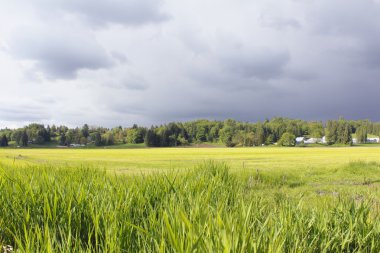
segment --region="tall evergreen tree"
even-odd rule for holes
[[[4,133],[0,139],[0,145],[1,147],[5,147],[8,146],[8,140],[5,134]]]
[[[26,130],[24,130],[21,137],[21,142],[22,146],[26,147],[27,146],[28,146],[29,139],[27,134]]]
[[[157,136],[153,127],[151,127],[146,133],[144,142],[147,147],[155,147],[159,146],[158,140],[158,136]]]
[[[352,145],[352,130],[348,122],[345,122],[344,133],[344,135],[343,144],[350,145]]]
[[[338,122],[329,120],[328,122],[327,120],[326,131],[326,140],[329,145],[337,143],[338,137],[338,132],[337,123]]]
[[[95,132],[94,134],[93,132],[92,138],[94,142],[95,146],[101,146],[103,145],[101,135],[99,132]]]
[[[81,130],[83,136],[86,138],[89,136],[89,126],[86,124],[84,124]]]
[[[255,133],[254,136],[254,143],[256,146],[260,146],[265,143],[266,138],[265,133],[265,131],[263,125],[260,123],[258,123],[256,127]]]
[[[367,128],[365,126],[361,126],[356,129],[356,138],[358,143],[365,143],[367,140]]]
[[[62,132],[60,135],[60,137],[59,144],[63,146],[64,145],[66,145],[66,134]]]

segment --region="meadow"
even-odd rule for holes
[[[0,149],[0,245],[10,245],[18,252],[380,252],[380,222],[378,218],[380,205],[380,147],[294,148],[261,148],[168,148],[146,149]]]

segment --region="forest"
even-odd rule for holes
[[[309,121],[279,117],[261,122],[242,122],[231,119],[227,119],[223,121],[209,120],[204,119],[186,122],[173,122],[157,126],[145,127],[134,124],[132,127],[124,127],[120,126],[112,128],[84,125],[82,127],[70,128],[66,126],[47,125],[32,123],[22,128],[14,129],[5,128],[0,130],[0,146],[5,147],[13,143],[19,147],[25,147],[31,144],[41,145],[54,144],[58,146],[85,146],[89,144],[96,146],[109,146],[119,144],[135,144],[144,143],[148,147],[170,147],[206,143],[219,143],[228,147],[241,146],[259,146],[276,144],[282,146],[296,146],[295,138],[300,136],[318,138],[325,136],[327,145],[352,145],[352,134],[356,135],[357,143],[365,143],[368,135],[378,136],[380,132],[380,122],[373,122],[369,120],[347,120],[341,118],[324,122],[320,121]]]

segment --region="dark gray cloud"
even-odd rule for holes
[[[380,2],[373,0],[366,0],[360,1],[350,0],[346,1],[338,0],[333,3],[325,1],[322,1],[317,4],[320,11],[319,13],[314,13],[309,18],[314,30],[334,42],[339,42],[341,46],[334,49],[335,53],[339,54],[343,57],[348,57],[351,62],[359,64],[365,64],[366,67],[379,67],[380,63],[379,59],[380,53],[380,14]]]
[[[21,29],[14,34],[10,41],[10,52],[19,59],[35,61],[35,71],[41,71],[50,79],[70,79],[74,78],[79,70],[84,69],[90,69],[94,70],[102,68],[107,68],[112,66],[112,60],[103,47],[98,44],[91,36],[84,31],[77,31],[62,27],[44,27],[40,30],[33,30],[33,26],[27,28]]]
[[[67,123],[73,125],[87,123],[106,126],[140,124],[148,125],[172,121],[205,118],[217,119],[232,118],[245,121],[253,121],[275,116],[282,116],[318,120],[323,120],[342,116],[355,119],[364,118],[379,120],[378,103],[380,72],[380,1],[374,0],[299,1],[289,0],[226,1],[214,0],[199,1],[153,0],[67,1],[27,0],[6,3],[0,11],[0,34],[0,74],[2,78],[0,99],[8,102],[23,99],[37,103],[39,108],[30,110],[14,103],[14,111],[2,109],[2,117],[15,122],[33,121]]]
[[[58,6],[67,11],[78,14],[91,24],[97,26],[102,26],[111,23],[115,23],[125,25],[140,25],[148,23],[154,23],[161,22],[168,19],[168,15],[164,13],[160,10],[161,5],[161,1],[157,0],[119,0],[99,1],[83,0],[79,1],[73,0],[65,0],[63,1],[59,1]]]
[[[146,110],[143,105],[138,105],[126,103],[124,100],[124,103],[117,102],[108,105],[110,110],[121,115],[140,115],[146,113]]]
[[[128,82],[122,83],[122,86],[128,88],[126,89],[136,90],[140,90],[142,91],[148,88],[148,85],[144,83],[139,81],[134,81],[136,82]]]
[[[369,43],[365,49],[360,51],[359,53],[363,58],[365,61],[363,62],[367,64],[365,65],[372,68],[379,68],[380,66],[380,39],[377,39],[376,42]]]
[[[266,80],[280,77],[282,75],[285,65],[289,62],[290,58],[287,52],[275,52],[267,49],[263,49],[256,52],[241,52],[237,51],[233,52],[229,55],[221,59],[222,64],[225,68],[233,73],[245,78],[253,78],[253,77]]]
[[[14,4],[24,8],[25,6],[29,7],[39,16],[45,19],[75,19],[92,27],[99,28],[112,24],[118,24],[128,26],[138,26],[153,23],[159,23],[169,19],[169,15],[162,10],[162,0],[115,0],[99,1],[83,0],[79,1],[73,0],[58,0],[54,1],[44,0],[39,0],[29,1],[25,0]]]
[[[35,106],[28,104],[23,104],[19,105],[2,105],[0,109],[0,117],[2,121],[15,122],[32,122],[37,121],[37,122],[49,120],[51,119],[51,115],[47,112],[44,106]]]
[[[308,21],[312,24],[314,29],[322,34],[339,35],[345,35],[351,37],[362,37],[363,39],[374,32],[379,30],[378,22],[380,19],[379,15],[380,7],[379,2],[375,0],[365,0],[361,1],[349,0],[336,0],[333,2],[325,0],[320,1],[315,1],[310,7],[316,9],[310,12],[311,15],[307,17]]]
[[[111,53],[112,57],[121,63],[127,63],[128,61],[128,59],[125,54],[118,52],[114,52],[116,51],[112,52]]]
[[[54,2],[43,0],[33,2],[25,2],[24,5],[29,5],[41,19],[44,24],[32,23],[16,28],[9,42],[11,53],[20,59],[35,61],[35,72],[40,71],[49,79],[74,79],[79,70],[86,69],[94,70],[111,67],[114,60],[122,64],[127,62],[127,57],[124,53],[113,50],[109,53],[96,39],[95,34],[92,28],[97,28],[112,24],[135,26],[151,23],[159,23],[169,18],[161,10],[161,0],[129,0],[91,1],[59,0]],[[141,85],[131,84],[135,88],[142,87]]]
[[[274,17],[261,16],[259,20],[260,22],[263,26],[273,28],[278,30],[289,29],[287,28],[296,29],[301,29],[302,27],[299,21],[293,18],[282,18],[278,17],[272,18]]]
[[[143,91],[149,88],[149,84],[144,80],[144,78],[131,74],[123,76],[121,78],[117,80],[113,80],[110,78],[111,79],[105,81],[104,85],[111,88],[118,89],[123,89],[137,91]]]

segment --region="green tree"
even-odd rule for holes
[[[148,147],[155,147],[159,146],[159,142],[158,137],[153,127],[152,127],[148,130],[147,131],[144,140],[145,145]]]
[[[47,130],[43,124],[39,124],[33,123],[24,128],[27,130],[28,138],[31,141],[36,144],[42,144],[45,142],[49,142],[51,139],[50,134]]]
[[[73,143],[75,142],[75,135],[74,130],[70,129],[66,132],[65,136],[66,138],[66,143],[64,143],[68,146]]]
[[[265,142],[266,145],[270,145],[274,143],[274,135],[273,134],[269,134],[266,139]]]
[[[338,125],[336,121],[333,121],[329,120],[328,122],[327,120],[326,131],[326,140],[329,145],[331,145],[337,143],[338,139]]]
[[[212,141],[213,142],[218,140],[219,136],[219,134],[220,126],[216,125],[215,125],[210,129],[209,136],[209,141]]]
[[[158,145],[162,147],[166,147],[170,146],[170,138],[171,132],[165,127],[163,127],[159,129],[158,133],[160,144]]]
[[[342,143],[348,145],[352,145],[352,131],[351,127],[347,121],[344,126],[344,130],[343,135]]]
[[[85,123],[82,127],[81,131],[83,136],[83,137],[87,138],[89,135],[89,126],[86,124]]]
[[[263,125],[260,123],[259,122],[256,126],[254,137],[254,145],[257,146],[261,146],[265,141],[265,131]]]
[[[57,127],[54,125],[52,125],[50,129],[50,136],[52,137],[56,137],[57,135]]]
[[[352,128],[349,122],[341,118],[337,121],[328,121],[326,127],[326,136],[327,142],[329,145],[334,144],[340,144],[351,145],[352,143]]]
[[[126,136],[127,143],[129,143],[133,144],[138,143],[140,137],[139,133],[138,128],[132,128],[127,130],[127,138]]]
[[[125,132],[124,131],[122,127],[120,126],[115,128],[114,128],[111,130],[114,136],[114,142],[116,143],[120,143],[118,144],[122,143],[124,144],[126,143],[126,139],[124,135]]]
[[[296,143],[295,138],[296,140],[296,136],[293,134],[287,132],[283,134],[278,142],[278,145],[281,146],[295,146]]]
[[[8,146],[8,140],[5,134],[4,133],[0,139],[0,145],[1,147],[5,147]]]
[[[112,132],[108,132],[104,134],[101,137],[101,141],[103,145],[113,145],[114,143],[114,136]]]
[[[134,144],[139,143],[143,143],[144,141],[145,129],[136,125],[133,126],[133,127],[126,130],[126,139],[127,143],[131,143]]]
[[[21,145],[25,147],[28,146],[29,139],[27,134],[26,130],[24,130],[21,137]]]
[[[95,132],[91,134],[91,138],[94,142],[94,145],[97,146],[101,146],[103,145],[101,135],[98,131],[96,132]]]
[[[236,143],[234,143],[233,138],[236,132],[236,121],[235,121],[231,119],[228,119],[224,121],[223,128],[219,131],[219,135],[220,141],[228,147],[231,147],[236,146]]]
[[[187,139],[186,139],[182,134],[178,136],[177,139],[177,143],[182,146],[186,146],[190,144],[189,143]]]
[[[206,132],[206,128],[203,126],[201,126],[197,128],[196,137],[197,142],[203,142],[207,141]]]
[[[60,136],[59,140],[59,144],[63,146],[64,145],[66,145],[66,137],[65,133],[61,133]]]
[[[307,126],[307,130],[306,130],[308,134],[312,137],[318,138],[322,138],[324,134],[324,130],[322,122],[309,122]]]
[[[356,129],[356,138],[358,143],[365,143],[367,140],[368,133],[367,132],[367,128],[365,126],[361,126]]]
[[[224,126],[220,131],[220,139],[223,144],[224,144],[228,147],[232,147],[236,145],[237,144],[233,142],[234,132],[233,128],[230,126]]]
[[[235,143],[238,145],[246,147],[249,146],[253,146],[254,138],[254,136],[252,132],[248,132],[247,130],[240,130],[234,135],[233,139],[233,143]]]
[[[352,130],[350,125],[349,122],[348,122],[342,118],[340,118],[337,124],[338,124],[337,130],[338,128],[337,135],[338,135],[337,139],[337,143],[341,144],[350,145],[352,144]]]

